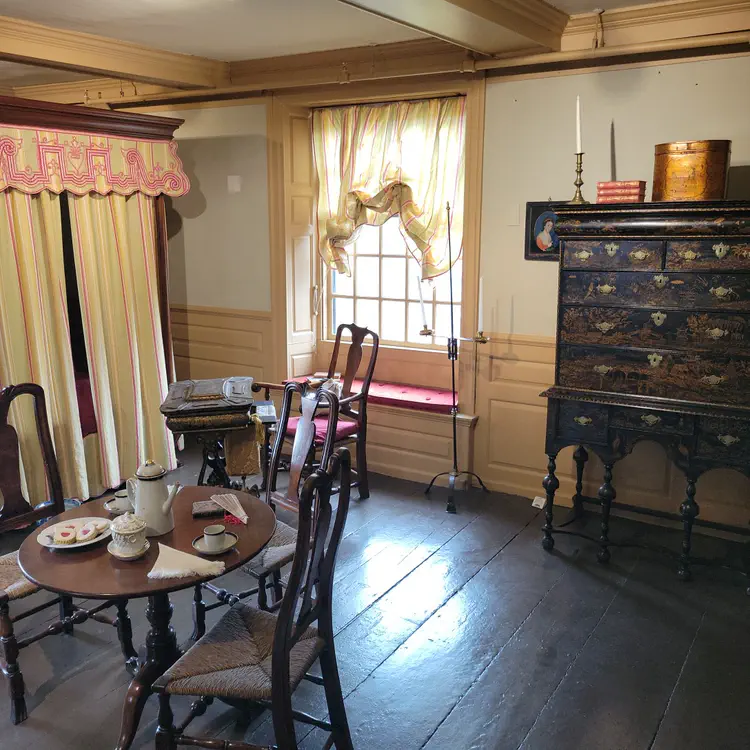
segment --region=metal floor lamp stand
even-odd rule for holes
[[[452,401],[451,413],[452,417],[452,441],[453,461],[452,470],[439,473],[432,478],[425,490],[425,494],[429,493],[435,483],[439,478],[447,476],[449,493],[445,512],[456,514],[457,510],[455,502],[456,480],[463,475],[469,478],[469,490],[471,486],[471,480],[475,478],[485,492],[490,492],[479,475],[470,471],[460,471],[458,463],[457,430],[457,418],[458,412],[456,382],[456,364],[458,357],[458,340],[455,336],[454,324],[452,254],[450,229],[451,223],[451,213],[450,204],[446,204],[446,209],[448,221],[448,244],[450,311],[450,336],[447,342],[447,349],[448,357],[451,363]],[[481,343],[486,343],[490,340],[484,336],[481,330],[474,339],[460,339],[475,342],[475,361],[474,376],[476,379],[476,346]],[[425,326],[422,335],[431,335],[434,333]]]

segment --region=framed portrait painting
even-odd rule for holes
[[[524,244],[524,257],[528,260],[542,260],[557,261],[559,258],[560,240],[555,230],[557,219],[556,211],[557,207],[565,204],[546,201],[548,202],[528,202],[527,206]]]

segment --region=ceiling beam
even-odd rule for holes
[[[121,79],[140,81],[180,88],[210,88],[227,84],[229,80],[229,64],[224,62],[156,49],[133,43],[82,33],[57,29],[17,19],[0,16],[0,59]]]
[[[68,104],[85,104],[89,106],[94,106],[99,102],[104,103],[123,98],[173,92],[176,88],[140,82],[125,81],[121,79],[100,78],[64,82],[13,86],[10,94],[19,97]]]
[[[547,50],[560,51],[561,37],[569,18],[567,14],[542,0],[338,0],[343,3],[482,54],[493,55],[500,52],[537,45]]]

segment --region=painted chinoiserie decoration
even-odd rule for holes
[[[548,399],[546,450],[548,461],[543,547],[554,548],[553,503],[557,487],[556,456],[563,447],[576,444],[577,484],[574,500],[576,513],[582,509],[582,477],[589,450],[597,454],[604,464],[604,479],[598,493],[601,515],[598,559],[605,563],[610,557],[609,516],[616,494],[612,476],[614,464],[630,453],[639,439],[661,442],[672,462],[686,475],[685,499],[674,514],[683,521],[684,535],[678,572],[683,579],[690,578],[692,528],[700,510],[695,499],[696,483],[701,475],[712,468],[732,468],[750,476],[750,202],[682,203],[557,206],[555,230],[560,241],[559,299],[555,385],[542,394]]]
[[[725,198],[726,194],[732,142],[727,140],[710,140],[658,144],[655,149],[652,201],[680,201],[721,200]]]
[[[524,257],[528,260],[550,260],[557,261],[559,257],[559,240],[556,230],[557,217],[556,212],[557,208],[565,204],[550,202],[527,202],[524,248]]]

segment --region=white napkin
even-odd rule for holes
[[[243,524],[247,525],[248,521],[248,516],[242,507],[236,495],[232,494],[222,494],[220,495],[214,495],[210,497],[214,502],[227,512],[239,519]]]
[[[211,577],[221,575],[225,569],[225,563],[220,561],[209,561],[159,543],[159,552],[157,560],[147,577],[153,579],[176,578],[199,576]]]

